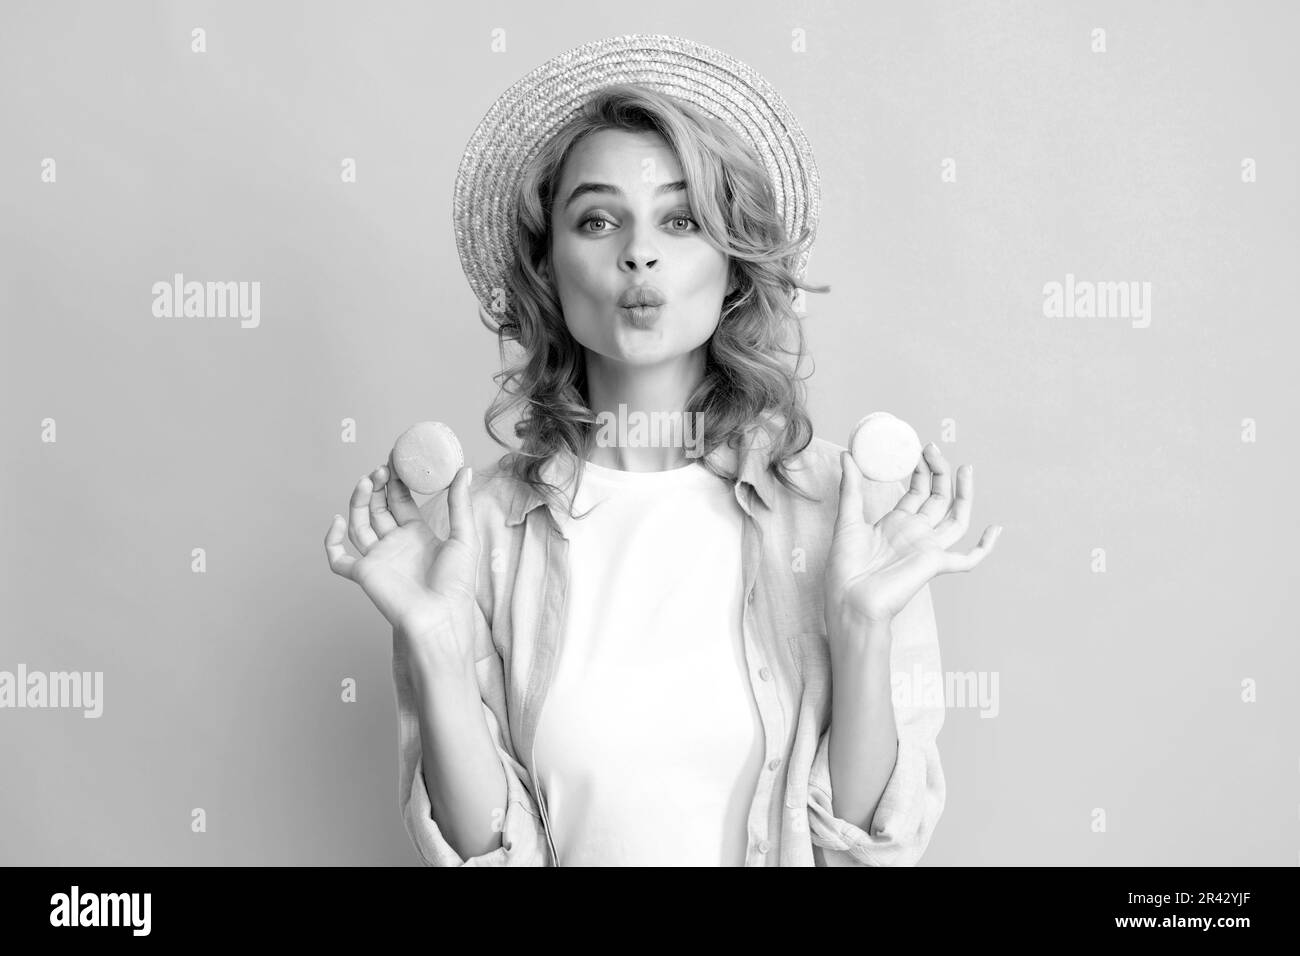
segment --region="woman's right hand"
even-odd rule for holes
[[[469,494],[471,469],[463,467],[456,473],[448,493],[450,536],[442,543],[421,515],[407,487],[386,463],[358,481],[350,500],[347,535],[361,557],[353,557],[346,552],[343,541],[344,519],[335,514],[324,541],[331,570],[357,583],[394,628],[397,638],[407,643],[413,664],[427,668],[471,666],[475,658],[474,604],[480,547]]]

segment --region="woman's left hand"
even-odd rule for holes
[[[966,534],[974,494],[972,467],[966,464],[956,471],[956,498],[952,494],[952,470],[935,444],[928,444],[912,476],[911,487],[891,510],[874,523],[869,521],[864,498],[866,478],[848,451],[841,453],[843,472],[838,514],[826,569],[825,614],[828,630],[834,633],[864,634],[872,632],[888,633],[886,626],[930,580],[940,574],[973,570],[992,550],[1003,528],[989,525],[976,547],[964,554],[948,550]]]

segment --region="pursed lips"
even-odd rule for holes
[[[621,308],[654,307],[662,306],[666,301],[662,293],[653,287],[645,286],[639,286],[624,292],[620,297],[618,303]]]

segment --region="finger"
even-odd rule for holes
[[[862,485],[864,478],[859,467],[848,450],[841,452],[840,459],[842,469],[838,510],[834,532],[858,523],[863,520],[863,489]]]
[[[371,486],[370,479],[368,475],[360,478],[350,499],[348,532],[350,540],[359,553],[364,556],[377,541],[378,537],[370,525],[370,515],[369,504],[371,496]]]
[[[370,476],[373,489],[369,504],[371,526],[381,538],[397,528],[397,522],[388,509],[386,485],[389,475],[387,465],[380,465]]]
[[[975,568],[991,553],[1002,531],[1001,526],[989,526],[985,531],[976,547],[964,554],[949,552],[945,552],[946,557],[939,573],[966,572]]]
[[[895,509],[915,514],[920,506],[930,496],[930,470],[924,459],[923,454],[912,474],[910,487],[907,493],[901,497],[895,506]]]
[[[973,467],[968,464],[960,467],[956,475],[956,495],[948,515],[935,528],[941,544],[946,548],[950,547],[962,538],[968,530],[974,492],[973,477]]]
[[[932,481],[931,494],[919,508],[918,515],[926,518],[932,528],[941,521],[951,506],[951,467],[936,444],[932,442],[924,449],[923,460],[927,460],[932,473]]]
[[[409,489],[396,473],[390,470],[390,475],[387,486],[388,507],[398,524],[403,526],[422,519],[419,509],[412,497]]]
[[[344,531],[345,523],[341,515],[335,515],[327,531],[324,542],[328,561],[332,571],[344,577],[351,578],[351,571],[357,559],[347,554],[344,544]]]
[[[472,469],[463,465],[454,478],[448,496],[449,518],[449,536],[469,546],[476,552],[479,546],[477,530],[473,515],[469,489]]]

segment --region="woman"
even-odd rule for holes
[[[890,674],[938,673],[940,656],[927,584],[936,574],[973,569],[994,546],[994,528],[967,555],[948,551],[967,530],[973,487],[969,467],[953,471],[933,443],[927,446],[905,495],[902,483],[868,481],[842,447],[812,436],[797,371],[804,344],[794,304],[801,277],[816,219],[816,170],[792,119],[756,137],[679,97],[686,57],[729,68],[697,85],[744,107],[785,108],[758,76],[719,52],[671,37],[622,37],[559,56],[507,96],[516,117],[551,101],[546,86],[582,72],[591,88],[568,93],[581,105],[560,129],[522,134],[523,158],[509,176],[489,176],[522,154],[471,142],[461,174],[510,187],[511,229],[458,201],[458,238],[466,270],[501,339],[524,350],[486,419],[489,434],[508,407],[524,407],[516,432],[523,446],[477,480],[463,467],[447,491],[419,508],[386,464],[357,482],[346,527],[359,559],[345,554],[340,515],[325,538],[332,569],[358,582],[393,626],[401,759],[400,798],[408,831],[426,863],[437,865],[907,865],[924,853],[946,794],[935,739],[943,718],[942,701],[892,702]],[[794,143],[802,165],[792,187],[773,191],[772,135]],[[681,428],[653,435],[621,426],[642,413],[663,413]],[[484,237],[509,267],[485,270],[474,244]],[[625,75],[616,54],[644,71],[636,84],[609,81]],[[480,130],[518,127],[490,113]]]

